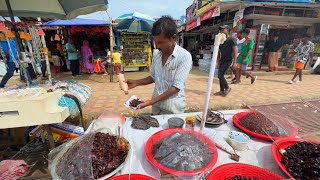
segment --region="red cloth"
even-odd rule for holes
[[[23,160],[5,160],[0,162],[0,179],[3,180],[14,180],[18,179],[24,175],[28,170],[28,168],[27,163]]]

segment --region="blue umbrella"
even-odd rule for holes
[[[124,14],[117,18],[116,21],[118,23],[117,27],[116,27],[118,31],[131,32],[150,32],[152,28],[152,23],[155,21],[151,16],[144,14],[136,12],[132,13]]]

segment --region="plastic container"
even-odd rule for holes
[[[176,117],[171,117],[173,118],[169,118],[168,121],[169,128],[183,128],[183,126],[185,122],[183,119]]]
[[[303,141],[312,143],[316,144],[320,144],[320,142],[315,141],[307,139],[301,138],[292,138],[288,137],[290,138],[285,138],[277,140],[272,144],[272,154],[275,160],[279,166],[282,170],[286,174],[291,178],[294,178],[291,174],[287,169],[284,164],[281,163],[281,161],[283,157],[279,152],[278,148],[286,149],[287,147],[292,145],[298,142],[303,142]]]
[[[120,73],[121,74],[117,75],[121,89],[122,89],[127,96],[128,93],[128,84],[124,82],[125,80],[124,74]]]
[[[155,180],[157,179],[141,174],[131,174],[130,176],[130,180]],[[125,174],[124,175],[116,176],[108,179],[111,180],[129,180],[129,174]]]
[[[145,145],[145,153],[147,158],[157,169],[165,172],[166,173],[173,175],[178,179],[182,179],[181,177],[191,176],[195,178],[192,179],[201,179],[196,177],[196,176],[200,176],[199,177],[212,169],[216,163],[218,159],[218,152],[214,142],[207,137],[195,131],[190,130],[186,129],[177,128],[173,129],[168,129],[162,130],[152,135],[147,141]],[[162,139],[176,132],[188,132],[194,135],[200,139],[203,142],[207,144],[208,149],[213,155],[208,164],[204,167],[200,169],[191,171],[180,171],[168,168],[169,167],[164,166],[157,161],[154,157],[152,153],[152,149],[153,145]],[[185,178],[183,179],[187,179],[189,178]]]
[[[249,136],[246,135],[246,134],[239,132],[233,131],[229,133],[229,135],[226,140],[230,146],[232,146],[234,150],[237,150],[242,151],[247,149],[248,147],[248,143],[250,140]],[[241,136],[241,139],[234,136],[235,133],[237,136]],[[234,134],[231,134],[232,133]]]
[[[192,116],[187,116],[186,119],[186,128],[193,130],[194,130],[196,118]]]
[[[262,168],[255,166],[247,164],[239,163],[228,163],[230,164],[225,164],[218,167],[213,170],[209,175],[207,179],[210,180],[222,180],[236,176],[256,177],[257,178],[261,180],[284,180],[286,179],[274,173]]]
[[[274,137],[270,137],[266,135],[257,133],[243,127],[239,122],[240,119],[244,116],[250,113],[257,112],[253,110],[247,110],[249,111],[241,112],[236,114],[232,117],[233,123],[234,125],[240,129],[245,133],[249,135],[253,136],[257,138],[266,140],[270,141],[277,140],[283,138],[290,137],[294,138],[293,137],[297,136],[298,132],[297,128],[293,127],[291,124],[284,119],[277,117],[273,120],[277,120],[277,122],[282,124],[286,126],[286,130],[290,133],[288,136]]]

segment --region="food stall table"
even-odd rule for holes
[[[43,125],[44,129],[48,132],[48,137],[51,150],[54,148],[54,143],[51,131],[48,124],[60,123],[64,121],[70,114],[68,107],[60,107],[58,102],[60,98],[63,94],[60,92],[51,92],[49,93],[39,94],[35,96],[14,97],[6,98],[2,97],[0,100],[1,105],[0,108],[0,129],[14,128],[41,125]]]
[[[117,175],[121,174],[136,173],[143,174],[151,176],[157,179],[161,179],[158,171],[153,165],[149,163],[145,155],[144,147],[147,140],[155,133],[161,130],[168,128],[167,120],[172,117],[177,117],[184,118],[188,116],[195,116],[201,114],[201,111],[196,113],[190,113],[170,115],[163,115],[153,116],[159,121],[160,127],[158,128],[154,128],[152,127],[147,130],[138,130],[131,128],[132,118],[127,118],[125,125],[124,123],[123,136],[130,142],[132,149],[132,161],[131,168],[128,161],[123,168]],[[271,171],[284,177],[286,177],[277,164],[272,155],[271,148],[272,143],[267,141],[261,140],[252,137],[248,144],[248,150],[242,151],[236,151],[239,156],[241,157],[239,162],[253,165],[261,167]],[[215,130],[218,134],[224,137],[227,137],[229,131],[234,131],[232,130],[241,131],[233,126],[232,118],[235,113],[241,112],[246,110],[229,110],[225,111],[219,111],[224,114],[224,118],[229,122],[224,124],[217,128],[206,127],[205,131]],[[229,154],[223,151],[218,148],[218,160],[214,167],[215,168],[220,165],[229,163],[233,163],[236,161],[231,160]],[[200,127],[200,122],[196,123],[195,131],[199,131]]]

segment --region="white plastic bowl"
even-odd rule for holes
[[[248,140],[245,142],[241,142],[231,138],[229,135],[226,139],[226,140],[231,147],[233,147],[234,150],[243,151],[248,149],[248,145],[247,147],[249,140],[250,142],[250,137],[247,135],[243,133],[243,136]]]

